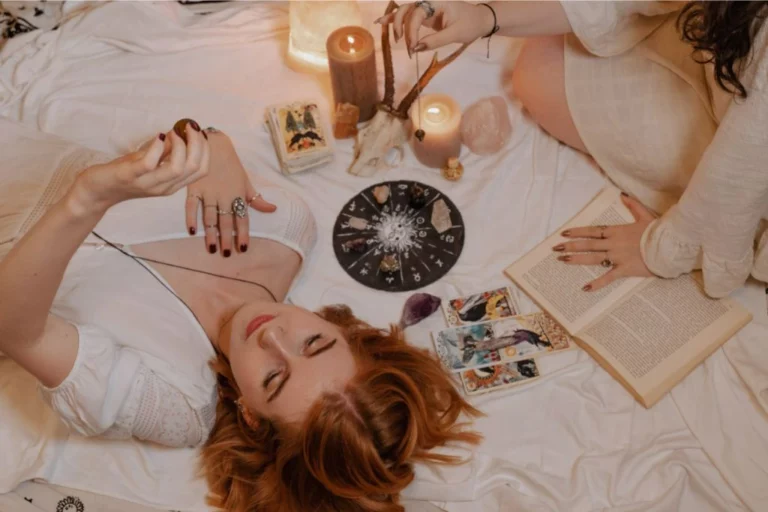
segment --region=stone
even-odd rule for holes
[[[345,250],[357,253],[364,253],[367,247],[367,243],[365,238],[357,238],[355,239],[349,240],[343,243],[342,246]]]
[[[387,202],[390,194],[390,190],[389,186],[385,185],[381,185],[374,188],[373,190],[373,194],[376,200],[379,204],[383,204]]]
[[[339,103],[336,108],[334,120],[334,137],[337,139],[343,139],[352,138],[356,136],[358,132],[357,126],[360,114],[360,110],[358,106],[347,103]]]
[[[441,306],[441,299],[433,295],[426,293],[415,293],[406,300],[400,320],[400,325],[402,329],[417,324],[431,315]]]
[[[368,222],[366,219],[355,217],[351,217],[348,222],[349,227],[358,230],[364,230],[368,228]]]
[[[442,198],[434,203],[432,207],[431,222],[433,226],[440,235],[452,227],[452,222],[450,216],[451,210]]]
[[[512,129],[506,101],[502,96],[494,96],[481,99],[472,105],[463,113],[460,129],[463,143],[474,153],[480,155],[491,155],[497,153],[509,142]]]
[[[423,142],[424,139],[426,134],[425,135],[425,131],[422,129],[418,129],[417,131],[416,129],[415,135],[416,139],[420,142]]]
[[[382,259],[379,266],[380,271],[385,274],[391,274],[397,272],[400,268],[398,260],[395,256],[391,254],[386,254]]]
[[[444,178],[450,181],[457,181],[463,176],[464,170],[463,166],[457,157],[450,157],[447,162],[445,166],[441,169],[441,173]]]
[[[198,123],[193,120],[188,118],[184,118],[176,122],[173,127],[173,131],[187,144],[186,128],[187,124],[191,124],[194,129],[201,131]]]
[[[410,188],[409,192],[410,196],[409,203],[411,207],[415,209],[419,209],[426,204],[426,197],[424,188],[417,183],[413,183]]]

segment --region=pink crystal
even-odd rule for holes
[[[500,96],[494,96],[479,100],[468,108],[462,116],[461,125],[462,142],[474,153],[480,155],[490,155],[498,152],[509,142],[512,129],[507,104],[504,98]]]

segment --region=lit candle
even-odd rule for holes
[[[410,112],[410,118],[414,132],[421,128],[425,135],[423,141],[419,141],[416,137],[412,137],[412,145],[415,156],[424,165],[431,168],[443,168],[450,157],[459,157],[462,146],[460,128],[461,110],[458,104],[449,96],[442,94],[431,94],[422,96],[420,101],[416,99]],[[421,116],[419,116],[419,102],[421,106]]]
[[[376,110],[376,105],[379,101],[377,78],[375,48],[373,36],[365,28],[354,26],[347,26],[336,30],[329,36],[326,45],[335,106],[336,105],[347,103],[357,106],[360,110],[359,122],[365,122],[372,118]]]

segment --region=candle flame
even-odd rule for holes
[[[353,35],[349,35],[347,36],[347,40],[350,44],[354,44],[355,40],[355,39]]]
[[[441,112],[440,108],[438,107],[433,107],[435,106],[427,108],[427,112],[430,114],[440,114]]]

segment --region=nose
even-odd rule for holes
[[[267,325],[259,337],[258,340],[259,347],[266,351],[275,352],[282,352],[282,340],[284,333],[283,328],[276,324],[277,325]]]

